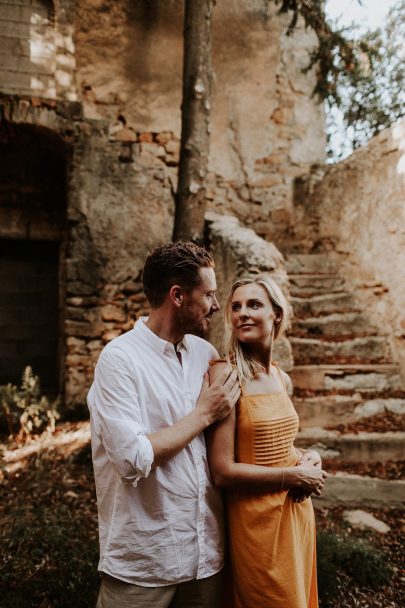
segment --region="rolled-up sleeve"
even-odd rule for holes
[[[88,397],[89,408],[93,419],[94,430],[104,447],[107,456],[117,469],[121,482],[136,485],[141,478],[149,475],[154,458],[153,448],[146,434],[148,432],[143,423],[136,380],[126,353],[118,348],[112,348],[103,352],[96,366],[94,382]]]

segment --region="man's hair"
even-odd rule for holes
[[[214,267],[214,261],[211,255],[202,247],[191,242],[177,242],[164,245],[153,250],[146,259],[143,274],[143,283],[144,291],[152,308],[157,308],[162,304],[171,287],[177,284],[184,288],[188,293],[200,284],[199,268]]]

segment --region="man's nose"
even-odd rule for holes
[[[220,309],[220,305],[216,296],[215,295],[213,300],[212,307],[214,313]]]

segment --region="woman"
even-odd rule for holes
[[[277,284],[267,276],[238,280],[233,286],[225,313],[226,342],[228,358],[238,370],[242,391],[240,401],[228,417],[212,427],[207,437],[211,471],[216,484],[228,490],[227,497],[230,555],[233,577],[234,608],[318,608],[317,598],[314,513],[309,494],[320,495],[327,475],[321,468],[321,460],[317,452],[297,449],[293,444],[298,428],[298,417],[287,393],[290,382],[288,376],[271,361],[273,341],[282,334],[289,322],[289,306]],[[226,364],[225,360],[210,367],[210,380],[214,380]]]

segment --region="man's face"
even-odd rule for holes
[[[213,313],[217,311],[220,307],[215,294],[217,288],[214,269],[210,267],[199,268],[200,284],[190,293],[184,292],[184,297],[183,304],[179,312],[179,328],[183,334],[190,333],[202,337],[206,336],[208,332],[211,318]]]

